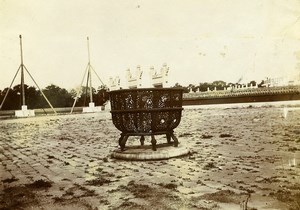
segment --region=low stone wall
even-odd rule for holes
[[[0,118],[10,118],[15,117],[15,110],[1,110],[0,113]],[[53,110],[50,108],[47,108],[43,109],[34,109],[35,113],[35,115],[49,115],[54,114]],[[71,107],[66,107],[62,108],[54,108],[57,113],[60,114],[65,114],[70,113],[71,109]],[[73,113],[80,112],[82,112],[82,107],[74,107]]]
[[[183,94],[183,98],[191,99],[192,98],[219,98],[217,97],[223,98],[228,97],[249,96],[266,95],[287,94],[299,94],[300,92],[300,86],[286,86],[282,87],[272,87],[258,88],[252,89],[254,88],[242,89],[233,89],[229,90],[213,91],[199,92],[189,93],[185,93]]]

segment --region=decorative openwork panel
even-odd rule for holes
[[[182,105],[182,99],[183,89],[179,88],[144,88],[142,89],[128,89],[112,91],[110,93],[111,106],[112,120],[117,129],[118,129],[124,133],[143,133],[148,134],[160,132],[171,131],[179,125],[181,119]]]

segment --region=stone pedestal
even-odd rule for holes
[[[35,116],[35,111],[33,110],[28,110],[26,105],[23,105],[21,108],[21,110],[16,110],[15,112],[15,116],[18,117],[31,117]]]
[[[94,102],[90,102],[89,105],[89,107],[83,107],[83,113],[89,113],[100,112],[102,111],[102,107],[100,106],[95,106]]]
[[[170,146],[170,145],[166,143],[167,144],[161,144],[157,145],[157,151],[153,151],[151,146],[150,145],[140,146],[130,146],[126,147],[125,151],[121,151],[120,149],[114,150],[111,156],[114,157],[112,158],[127,160],[159,160],[168,159],[181,156],[188,155],[190,151],[187,147],[180,145],[177,147]]]

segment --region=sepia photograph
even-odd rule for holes
[[[116,0],[55,0],[49,1],[27,0],[0,0],[0,210],[300,210],[300,1],[296,0]]]

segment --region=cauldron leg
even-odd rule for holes
[[[171,142],[171,134],[169,133],[166,134],[167,142],[169,145]]]
[[[141,145],[143,146],[144,145],[145,137],[142,135],[140,139]]]
[[[119,139],[119,146],[121,146],[122,138],[123,140],[124,136],[123,134],[119,134],[121,135]]]
[[[123,137],[120,144],[121,150],[122,151],[124,151],[126,142],[128,138],[128,135],[123,135]]]
[[[154,135],[151,135],[151,139],[152,149],[154,151],[156,151],[156,143],[157,143],[155,138]]]
[[[172,131],[171,136],[174,141],[174,146],[177,147],[178,147],[178,140],[176,136],[175,136],[173,132]]]

